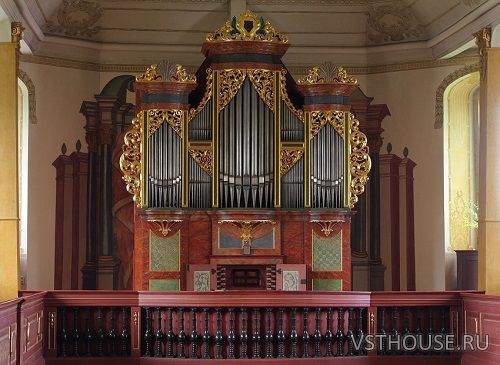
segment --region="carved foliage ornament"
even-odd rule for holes
[[[212,152],[211,148],[190,147],[192,148],[189,148],[189,153],[191,156],[195,161],[207,174],[212,175]]]
[[[302,123],[304,123],[304,115],[303,110],[297,109],[295,107],[291,101],[288,95],[288,93],[286,87],[286,70],[283,70],[280,74],[280,84],[281,98],[285,103],[289,109],[293,112]]]
[[[369,179],[368,175],[371,168],[371,161],[368,148],[368,143],[366,135],[359,130],[359,121],[350,115],[349,119],[350,125],[350,142],[351,152],[349,158],[349,165],[351,180],[350,184],[349,207],[353,208],[355,204],[358,200],[358,196],[362,194],[365,190],[365,186]]]
[[[330,111],[326,112],[320,111],[315,111],[311,113],[311,120],[310,139],[312,139],[321,129],[326,123],[330,123],[343,139],[344,135],[344,112],[340,111]]]
[[[373,44],[419,40],[424,36],[424,27],[418,21],[410,7],[399,4],[389,4],[375,7],[371,6],[368,10],[368,25],[367,29],[369,41]]]
[[[154,223],[155,227],[152,227],[154,232],[155,232],[165,237],[172,231],[173,231],[175,225],[182,222],[182,220],[148,220],[148,222],[153,223]]]
[[[278,32],[269,22],[265,22],[262,18],[258,19],[256,15],[248,10],[239,16],[239,18],[233,17],[231,21],[226,22],[222,27],[218,29],[213,33],[208,34],[206,37],[206,42],[229,41],[233,41],[237,40],[246,41],[260,41],[271,42],[288,43],[288,37]]]
[[[123,174],[123,179],[126,184],[126,188],[129,193],[133,195],[133,199],[138,208],[142,206],[141,177],[142,164],[141,161],[141,145],[143,137],[142,133],[144,121],[143,114],[141,111],[132,121],[132,128],[124,135],[124,141],[123,152],[120,158],[120,168]]]
[[[190,121],[200,112],[201,112],[210,99],[211,99],[213,90],[213,75],[212,70],[213,69],[209,68],[205,71],[207,72],[206,87],[204,95],[198,106],[195,108],[191,108],[189,111],[189,121]]]
[[[331,62],[327,62],[319,66],[314,67],[308,71],[308,75],[298,80],[298,84],[315,84],[332,83],[353,84],[357,84],[357,79],[349,75],[343,67],[335,65]]]
[[[480,68],[481,78],[484,80],[487,70],[487,52],[490,47],[491,49],[491,31],[492,31],[490,27],[486,27],[473,34],[479,52],[480,60],[481,67]]]
[[[98,3],[94,1],[76,0],[63,0],[57,12],[56,18],[47,22],[47,30],[51,33],[80,38],[90,38],[99,32],[100,28],[96,24],[102,16],[102,9]]]
[[[249,78],[258,94],[268,107],[274,111],[275,92],[274,87],[274,72],[272,71],[261,69],[227,69],[219,72],[219,90],[218,111],[220,112],[223,108],[227,106],[232,99],[237,94],[248,74]]]
[[[172,82],[189,83],[196,83],[196,77],[193,75],[188,73],[185,68],[181,64],[176,64],[174,68],[167,62],[163,61],[160,65],[160,67],[156,64],[153,64],[149,67],[148,67],[144,73],[136,77],[136,81],[159,81],[168,80]]]
[[[150,136],[166,121],[175,131],[182,139],[182,134],[183,130],[182,121],[183,114],[182,110],[173,109],[171,110],[155,109],[151,109],[147,111],[148,118],[149,136]]]
[[[282,148],[280,152],[280,157],[281,161],[280,166],[280,172],[281,176],[287,174],[292,168],[300,159],[303,156],[304,152],[303,148]]]
[[[318,224],[320,226],[321,230],[326,237],[330,237],[329,236],[336,228],[337,227],[343,223],[343,221],[335,220],[331,221],[325,220],[313,220],[310,222]]]

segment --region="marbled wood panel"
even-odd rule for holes
[[[334,215],[323,216],[311,218],[311,220],[333,221],[341,219],[345,221],[334,225],[333,228],[328,237],[333,237],[336,235],[342,230],[342,271],[334,272],[318,272],[312,271],[312,237],[314,232],[321,237],[327,237],[320,224],[313,222],[306,222],[304,228],[304,261],[307,265],[307,271],[308,279],[307,290],[312,290],[312,279],[342,279],[342,290],[344,291],[351,290],[351,261],[350,238],[350,216]]]
[[[185,243],[188,247],[188,264],[209,264],[212,247],[211,242],[211,236],[212,234],[211,229],[212,225],[210,220],[201,220],[197,217],[191,217],[191,221],[189,223],[189,240]]]
[[[282,252],[285,257],[284,263],[289,264],[304,264],[304,221],[301,219],[290,220],[288,216],[284,215],[281,219]]]

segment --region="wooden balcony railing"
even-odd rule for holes
[[[479,325],[472,329],[464,327],[468,314],[463,312],[463,307],[488,298],[487,309],[500,308],[500,300],[477,293],[443,292],[424,293],[420,292],[341,292],[337,293],[315,292],[280,292],[246,291],[197,293],[193,292],[161,293],[157,292],[109,291],[50,291],[46,292],[23,292],[21,298],[0,305],[0,364],[163,364],[238,363],[309,364],[313,361],[318,363],[373,364],[440,364],[462,364],[467,357],[460,351],[451,351],[436,346],[438,338],[453,334],[454,346],[459,347],[462,333],[479,333]],[[468,356],[472,359],[492,358],[497,362],[500,351],[495,347],[486,354]],[[412,343],[410,337],[422,339],[411,349],[401,346],[403,342]],[[369,346],[373,335],[378,335],[373,346]]]

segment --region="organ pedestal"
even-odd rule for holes
[[[312,68],[306,77],[295,82],[281,60],[289,45],[286,37],[275,30],[273,26],[248,11],[207,36],[202,50],[206,58],[194,76],[180,66],[165,62],[152,66],[135,81],[137,115],[126,135],[121,165],[128,191],[133,194],[136,205],[134,263],[134,289],[141,290],[227,290],[233,289],[294,290],[351,290],[350,238],[351,210],[364,190],[370,168],[366,136],[359,129],[359,123],[350,112],[349,96],[357,89],[357,81],[341,67],[328,64]]]

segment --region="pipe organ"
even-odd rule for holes
[[[287,37],[279,32],[268,22],[247,11],[207,36],[202,49],[206,59],[193,76],[181,66],[165,62],[150,67],[135,82],[137,116],[126,136],[121,166],[128,191],[132,194],[136,205],[134,263],[134,288],[140,290],[203,290],[259,289],[278,290],[350,290],[350,220],[358,196],[363,193],[370,168],[366,136],[359,130],[359,123],[350,112],[349,96],[357,89],[357,81],[341,67],[327,64],[312,68],[307,76],[295,81],[281,60],[289,46]]]

